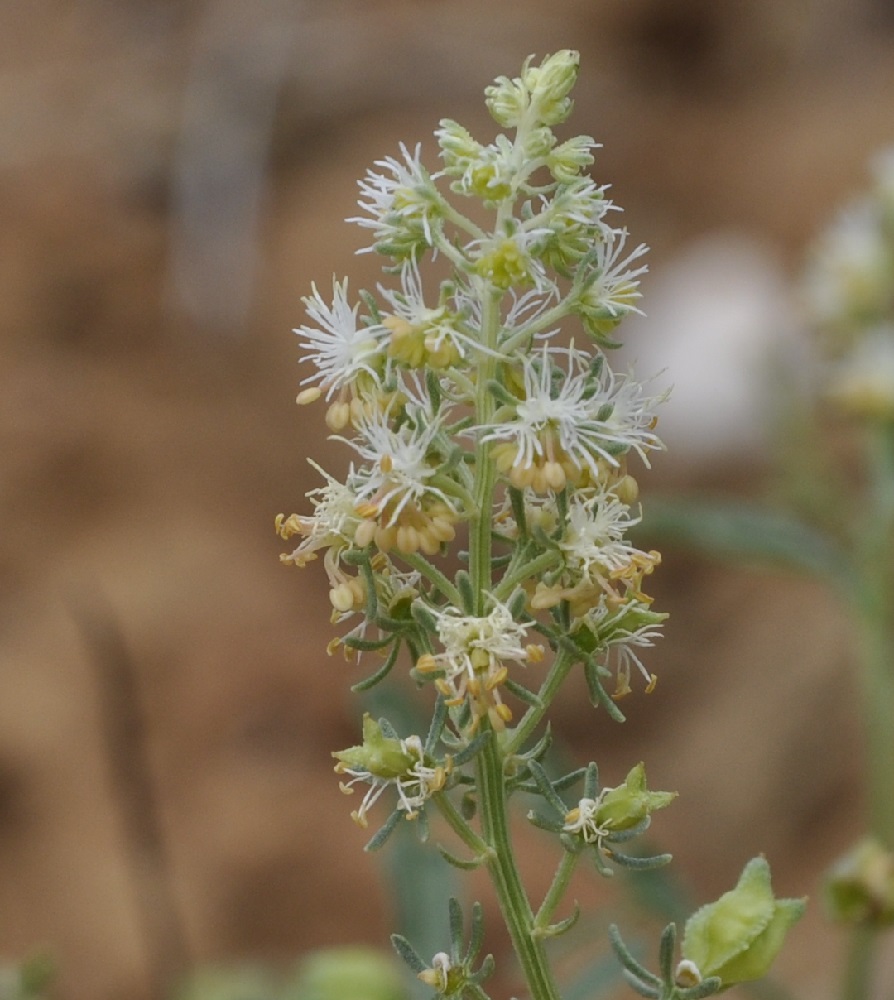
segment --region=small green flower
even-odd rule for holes
[[[782,946],[787,931],[802,915],[806,901],[802,899],[775,899],[772,892],[770,869],[766,860],[760,855],[746,865],[735,888],[698,910],[687,920],[681,951],[683,959],[677,970],[678,980],[689,986],[708,977],[719,977],[724,987],[760,978],[765,975]]]
[[[865,838],[859,842],[833,866],[826,878],[824,888],[825,902],[831,916],[840,922],[880,927],[894,924],[894,855],[874,838]]]
[[[369,714],[365,714],[363,720],[363,744],[331,754],[340,762],[341,771],[364,771],[379,779],[392,780],[399,778],[411,769],[416,762],[400,739],[385,736],[380,726]]]
[[[596,813],[596,822],[598,826],[615,832],[631,829],[644,821],[652,812],[667,806],[677,797],[677,792],[650,791],[647,787],[644,763],[640,762],[630,770],[623,785],[607,790],[602,798]]]

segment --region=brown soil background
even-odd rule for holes
[[[360,710],[347,691],[357,669],[324,654],[330,633],[323,573],[282,569],[272,516],[300,507],[315,478],[304,457],[329,454],[319,413],[294,408],[298,357],[290,329],[304,320],[299,295],[346,272],[355,287],[375,284],[374,260],[353,255],[361,236],[339,220],[354,213],[355,181],[374,159],[429,136],[442,115],[487,130],[479,95],[494,75],[515,72],[526,54],[576,46],[584,55],[574,126],[604,142],[594,175],[611,184],[635,238],[649,241],[655,270],[687,241],[723,227],[763,237],[792,267],[821,219],[862,182],[867,154],[894,137],[894,10],[888,0],[567,0],[476,3],[469,0],[207,0],[33,0],[0,8],[0,381],[0,513],[0,948],[11,959],[46,946],[57,956],[61,1000],[141,1000],[152,995],[154,968],[201,962],[288,961],[309,948],[354,941],[383,944],[390,926],[388,893],[336,787],[328,751],[355,742]],[[767,852],[780,893],[816,895],[816,875],[860,830],[859,735],[847,622],[818,584],[707,565],[670,552],[656,582],[659,605],[673,612],[666,638],[649,663],[662,677],[654,698],[628,701],[629,725],[619,730],[572,690],[560,704],[561,724],[580,759],[598,758],[609,782],[644,758],[654,787],[679,789],[680,802],[661,816],[660,836],[699,901],[728,888],[748,856]],[[780,967],[802,998],[833,995],[838,942],[814,905]],[[667,456],[644,490],[717,481],[752,490],[756,470],[678,469]],[[150,754],[154,805],[125,771],[142,730]],[[547,879],[551,853],[538,836],[523,836],[535,883]],[[123,678],[135,680],[142,718],[124,718]],[[578,889],[583,900],[602,891],[592,878]]]

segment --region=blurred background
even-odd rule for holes
[[[434,167],[433,128],[446,115],[490,137],[481,91],[496,74],[516,74],[525,56],[573,46],[583,54],[572,127],[603,142],[593,173],[624,209],[632,238],[652,245],[644,303],[649,319],[622,328],[642,374],[669,366],[676,392],[664,425],[670,450],[641,481],[647,510],[650,490],[759,495],[776,454],[767,419],[783,386],[766,373],[773,352],[797,350],[797,310],[789,291],[810,237],[864,181],[867,156],[894,139],[894,4],[886,0],[184,0],[34,0],[0,5],[0,517],[0,951],[12,960],[44,948],[55,956],[61,1000],[159,1000],[164,980],[199,962],[288,961],[310,948],[352,942],[383,945],[394,918],[387,868],[367,856],[331,769],[330,751],[358,741],[360,706],[347,690],[362,671],[324,652],[331,634],[324,573],[282,568],[273,515],[305,508],[304,493],[318,483],[307,454],[337,472],[347,459],[326,441],[321,409],[295,407],[301,294],[350,272],[352,288],[375,286],[377,261],[356,254],[364,233],[340,220],[355,213],[356,181],[374,160],[420,140]],[[661,677],[655,697],[633,696],[620,729],[571,689],[559,705],[572,754],[598,760],[608,784],[645,759],[652,787],[679,789],[680,800],[655,826],[698,902],[731,887],[746,858],[765,850],[781,895],[815,894],[815,876],[860,830],[859,737],[845,617],[818,583],[707,564],[684,552],[668,552],[656,579],[657,606],[673,616],[648,665]],[[828,993],[837,944],[813,906],[780,970],[806,997]],[[521,837],[537,885],[547,877],[552,850],[534,830]],[[579,887],[582,902],[605,892],[594,878]]]

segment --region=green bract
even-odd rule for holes
[[[687,920],[681,951],[684,958],[696,966],[701,978],[719,976],[724,987],[760,978],[765,975],[782,946],[787,930],[803,914],[805,899],[774,899],[769,865],[763,857],[756,857],[746,865],[735,888],[697,911]]]

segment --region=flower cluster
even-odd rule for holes
[[[302,378],[298,403],[325,402],[325,423],[353,457],[341,478],[319,469],[325,483],[308,494],[311,512],[277,517],[277,532],[298,545],[282,560],[302,567],[322,554],[334,622],[350,622],[348,631],[328,647],[382,658],[358,691],[378,684],[404,657],[417,684],[435,689],[433,717],[426,737],[400,737],[386,720],[364,719],[362,744],[335,753],[344,792],[366,789],[353,818],[363,827],[382,796],[393,801],[391,814],[366,847],[377,848],[404,817],[425,840],[429,812],[437,810],[472,857],[442,856],[462,869],[487,866],[533,998],[557,1000],[541,941],[569,929],[575,918],[551,922],[576,860],[586,849],[604,875],[614,864],[651,868],[670,859],[619,852],[617,845],[638,837],[674,794],[648,790],[642,764],[632,768],[624,785],[599,792],[596,764],[552,781],[541,763],[550,745],[546,717],[556,693],[574,670],[582,673],[591,701],[618,722],[624,720],[615,700],[631,692],[635,670],[648,693],[656,683],[641,659],[659,636],[665,615],[654,610],[645,584],[661,558],[630,537],[642,518],[632,466],[663,447],[656,430],[661,395],[608,363],[619,323],[638,308],[645,246],[629,246],[626,229],[611,225],[616,208],[588,175],[597,145],[589,135],[560,140],[554,130],[569,116],[579,57],[564,51],[525,64],[517,78],[500,77],[486,91],[487,108],[502,131],[488,143],[448,118],[435,131],[441,169],[425,167],[421,145],[383,159],[361,180],[358,222],[383,260],[384,284],[351,298],[347,281],[333,280],[331,299],[314,287],[304,302],[308,321],[296,330],[309,373]],[[555,836],[564,853],[552,886],[536,915],[524,895],[508,835],[507,800],[521,790],[549,804],[549,818],[532,811],[528,819]],[[482,934],[479,911],[466,948],[459,904],[450,903],[452,948],[425,964],[403,937],[394,946],[437,995],[487,999],[481,984],[491,969],[490,959],[473,969]],[[572,808],[560,793],[583,778],[583,793]]]
[[[826,394],[844,409],[862,417],[890,420],[894,414],[894,147],[879,153],[873,164],[873,184],[868,192],[844,208],[815,244],[805,275],[805,298],[811,322],[823,333],[831,360]]]
[[[626,468],[632,454],[644,461],[662,445],[654,430],[659,401],[632,374],[614,372],[607,361],[608,334],[637,304],[644,246],[626,251],[627,234],[606,222],[614,207],[582,170],[591,165],[596,144],[586,135],[560,143],[552,130],[570,110],[568,93],[577,73],[576,55],[566,52],[526,66],[520,79],[498,79],[486,96],[496,121],[517,131],[483,144],[457,123],[445,119],[435,134],[443,161],[440,172],[425,169],[420,146],[380,161],[361,183],[360,225],[372,231],[372,249],[387,257],[395,283],[350,302],[347,281],[333,280],[331,302],[316,287],[304,301],[309,321],[296,331],[311,373],[303,379],[300,404],[325,398],[327,423],[354,452],[355,461],[342,481],[322,472],[327,484],[310,494],[314,512],[278,519],[282,537],[299,536],[299,545],[285,560],[302,566],[322,549],[336,617],[369,616],[370,603],[411,563],[421,574],[416,600],[432,619],[429,633],[415,636],[417,674],[431,678],[458,715],[465,705],[472,731],[484,717],[501,729],[513,716],[501,693],[514,665],[543,658],[543,646],[522,641],[532,629],[550,641],[564,621],[588,633],[586,655],[617,651],[621,691],[627,690],[631,662],[652,682],[633,650],[652,641],[661,617],[654,616],[633,630],[605,630],[600,623],[649,608],[642,582],[658,562],[658,553],[638,551],[626,534],[639,521],[635,481]],[[476,579],[490,606],[458,604],[439,582],[435,561],[453,541],[461,524],[493,524],[493,545],[505,547]],[[479,201],[496,214],[492,232],[464,216],[443,190],[444,182],[457,197]],[[449,277],[426,289],[419,263],[438,253],[453,265]],[[587,343],[565,346],[558,335],[563,318],[577,319]],[[505,600],[519,588],[528,598],[510,612]],[[526,565],[550,564],[546,575],[525,572]],[[357,570],[360,554],[367,554],[367,573]]]

